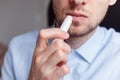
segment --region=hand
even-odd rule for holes
[[[71,49],[69,45],[64,42],[64,39],[68,39],[69,38],[69,34],[57,28],[53,28],[51,29],[45,29],[41,30],[38,36],[37,42],[36,45],[33,56],[31,68],[29,76],[29,78],[27,79],[32,80],[60,80],[60,78],[64,76],[69,72],[69,68],[66,64],[68,59],[68,53],[70,53]],[[48,39],[55,39],[49,46],[48,44]]]

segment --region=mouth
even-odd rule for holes
[[[72,16],[73,17],[73,21],[77,22],[80,21],[84,21],[89,17],[82,13],[73,12],[69,12],[71,13],[66,14]]]

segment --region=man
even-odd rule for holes
[[[61,80],[114,80],[120,80],[120,41],[120,34],[115,31],[112,29],[107,30],[107,29],[99,26],[100,23],[103,19],[109,7],[110,6],[115,4],[117,0],[52,0],[55,15],[56,19],[56,28],[46,29],[42,29],[40,32],[38,31],[33,32],[22,35],[15,38],[14,38],[10,44],[10,46],[4,61],[4,64],[2,70],[2,79],[5,80]],[[64,19],[67,15],[71,15],[73,17],[73,21],[68,33],[65,32],[60,30],[59,28]],[[49,40],[54,39],[53,42]]]

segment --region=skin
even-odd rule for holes
[[[53,2],[53,6],[56,18],[56,27],[58,28],[46,29],[42,29],[39,33],[34,52],[32,62],[30,73],[28,77],[28,80],[59,80],[68,73],[70,69],[69,68],[66,64],[68,59],[67,55],[70,53],[71,49],[71,48],[75,48],[79,47],[89,39],[94,33],[95,32],[98,25],[101,22],[105,15],[107,11],[109,6],[115,4],[116,0],[84,0],[81,2],[74,0],[52,0]],[[60,26],[66,15],[71,15],[73,18],[73,22],[70,28],[69,33],[64,32],[59,29]],[[52,39],[50,38],[54,39],[50,45],[48,45],[48,39]],[[58,4],[59,2],[59,6]]]

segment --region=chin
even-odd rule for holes
[[[96,27],[84,26],[72,26],[69,31],[70,36],[72,36],[81,37],[86,35],[92,32],[96,29]]]

